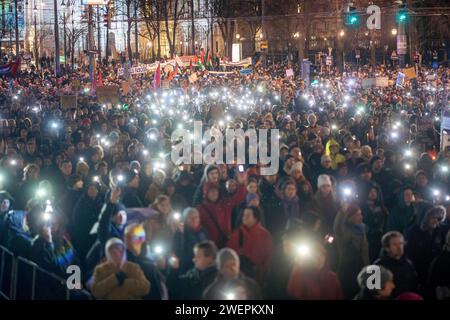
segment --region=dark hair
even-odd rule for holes
[[[194,246],[194,250],[202,250],[205,257],[210,257],[214,259],[216,259],[217,252],[218,250],[216,245],[213,241],[207,240],[208,241],[203,241],[199,243],[198,243]]]
[[[70,187],[73,187],[77,182],[82,181],[83,181],[83,179],[81,175],[77,174],[72,174],[74,175],[69,176],[68,181],[69,182],[67,182]]]
[[[261,216],[262,216],[261,212],[257,207],[253,206],[247,206],[245,207],[244,207],[243,211],[241,212],[243,212],[247,209],[248,209],[252,210],[253,214],[253,215],[257,221],[261,221]]]
[[[396,238],[399,237],[404,238],[402,234],[400,232],[396,231],[390,231],[383,235],[382,240],[381,238],[381,243],[383,248],[387,248],[390,246],[390,242],[392,238]]]

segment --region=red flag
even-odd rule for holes
[[[160,64],[158,64],[158,66],[155,72],[153,82],[153,88],[155,89],[159,89],[161,85],[161,71]]]
[[[98,80],[98,84],[99,86],[103,86],[104,85],[103,80],[102,73],[103,72],[99,71]]]
[[[193,64],[191,58],[190,60],[190,69],[191,73],[193,69]]]

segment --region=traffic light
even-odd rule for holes
[[[346,21],[346,25],[352,26],[359,25],[359,16],[356,11],[356,7],[354,7],[351,3],[347,8],[347,14]]]

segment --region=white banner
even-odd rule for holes
[[[242,60],[238,62],[227,62],[221,61],[220,64],[222,66],[236,67],[243,66],[247,66],[252,64],[252,58],[250,57],[247,58]]]

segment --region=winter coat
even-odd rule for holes
[[[314,200],[313,205],[313,210],[318,213],[320,218],[321,224],[320,228],[321,230],[321,234],[325,235],[331,233],[333,233],[333,229],[335,218],[339,211],[340,206],[338,201],[331,193],[326,197],[322,196],[319,190],[313,197]]]
[[[150,292],[150,283],[146,278],[141,268],[137,264],[126,261],[122,267],[122,269],[109,262],[102,263],[95,268],[94,277],[94,282],[92,288],[92,293],[96,299],[115,300],[139,300]],[[116,276],[121,270],[126,274],[126,278],[121,286]]]
[[[29,232],[24,230],[23,221],[26,215],[24,211],[11,211],[7,213],[6,222],[7,233],[6,238],[6,247],[17,256],[20,256],[29,259],[31,256],[32,238]]]
[[[32,250],[32,260],[38,264],[39,266],[48,271],[56,274],[64,278],[67,276],[66,270],[69,265],[77,264],[76,253],[71,243],[67,238],[63,237],[57,241],[50,243],[43,238],[39,236],[33,241]]]
[[[191,269],[184,274],[179,276],[178,280],[173,289],[173,294],[170,296],[176,299],[197,300],[201,300],[204,292],[206,288],[212,284],[215,279],[217,275],[217,268],[215,264],[203,270],[201,270],[194,268]]]
[[[174,236],[173,245],[175,255],[179,258],[180,265],[179,272],[183,273],[190,269],[194,266],[192,261],[193,257],[193,249],[195,245],[203,241],[209,240],[209,237],[205,229],[201,227],[197,230],[193,230],[185,226],[183,233],[179,230],[176,231]]]
[[[427,279],[428,271],[433,260],[436,257],[441,253],[445,235],[443,234],[442,230],[439,226],[431,232],[425,230],[418,226],[413,226],[407,235],[407,246],[406,251],[408,256],[413,263],[417,271],[421,284],[425,285]]]
[[[372,262],[378,258],[380,253],[381,247],[381,239],[385,231],[385,223],[387,216],[382,206],[378,205],[368,206],[370,205],[366,204],[361,207],[363,218],[363,222],[366,227],[366,234],[368,242],[369,248],[369,258],[371,262]]]
[[[244,201],[246,194],[246,189],[244,185],[240,185],[236,191],[231,197],[225,198],[219,198],[214,204],[204,199],[203,201],[197,208],[200,214],[200,218],[203,226],[213,242],[215,242],[219,249],[226,245],[232,230],[232,209]]]
[[[445,250],[436,257],[431,264],[428,275],[427,283],[427,287],[429,290],[428,296],[433,299],[436,299],[436,288],[439,286],[447,287],[450,288],[450,250]]]
[[[369,264],[368,245],[363,225],[361,226],[354,226],[343,220],[340,216],[342,212],[339,212],[335,222],[335,231],[337,247],[338,247],[339,260],[337,272],[339,276],[344,294],[347,299],[355,296],[359,289],[357,282],[357,276],[363,267]]]
[[[144,206],[141,200],[138,195],[138,189],[136,188],[125,187],[123,190],[122,200],[121,201],[125,207],[130,208],[137,208],[142,207]]]
[[[288,297],[300,300],[343,300],[343,295],[338,276],[326,266],[319,270],[304,270],[299,266],[295,266],[290,277],[287,289],[287,293]]]
[[[399,295],[405,292],[418,292],[418,287],[419,281],[417,273],[415,268],[413,264],[405,255],[400,259],[396,259],[389,256],[384,252],[383,252],[380,258],[375,261],[374,264],[382,266],[393,272],[393,280],[396,288],[392,291],[391,297],[395,298]]]
[[[248,276],[253,277],[262,283],[270,271],[274,249],[273,247],[272,238],[269,232],[258,223],[253,226],[254,227],[249,228],[243,225],[238,229],[233,232],[228,242],[227,247],[231,248],[237,252],[241,256],[247,257],[255,267],[256,274],[247,274]]]
[[[387,222],[387,231],[396,231],[401,232],[403,235],[407,229],[414,224],[415,218],[415,208],[414,204],[406,205],[404,201],[403,192],[399,193],[397,206],[390,210]]]
[[[142,298],[145,300],[166,300],[170,297],[168,295],[168,290],[165,283],[165,277],[151,261],[141,254],[140,256],[136,256],[131,252],[127,249],[127,258],[129,262],[137,263],[142,270],[144,274],[146,279],[150,282],[150,290],[147,295]]]
[[[85,257],[87,253],[94,243],[96,239],[95,235],[91,235],[90,232],[96,221],[98,221],[102,207],[102,203],[99,196],[95,199],[90,198],[87,194],[84,194],[77,203],[74,208],[72,235],[73,243],[80,257]]]

